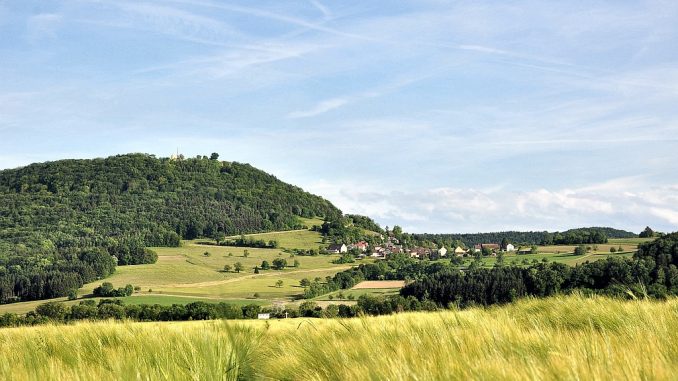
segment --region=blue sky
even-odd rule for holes
[[[397,224],[412,232],[465,232],[525,229],[554,230],[599,224],[638,231],[648,225],[663,231],[678,231],[678,3],[674,1],[411,1],[351,1],[245,2],[198,0],[133,1],[118,0],[14,1],[0,1],[0,168],[11,168],[37,161],[97,157],[136,151],[168,156],[177,149],[188,156],[218,152],[224,160],[247,162],[332,201],[346,212],[367,214],[388,227]]]

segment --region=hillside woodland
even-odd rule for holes
[[[88,282],[108,276],[117,266],[156,262],[157,255],[145,247],[152,246],[178,246],[181,239],[188,239],[301,228],[298,217],[322,216],[328,218],[338,218],[342,213],[326,200],[303,191],[247,164],[219,161],[217,154],[189,159],[158,158],[144,154],[130,154],[92,160],[67,160],[29,165],[22,168],[0,171],[0,303],[62,296]]]

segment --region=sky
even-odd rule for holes
[[[408,232],[467,232],[517,230],[559,230],[587,226],[609,226],[639,232],[647,225],[659,231],[678,231],[678,1],[351,1],[81,0],[0,0],[0,168],[13,168],[35,162],[142,152],[167,157],[178,150],[186,156],[221,154],[220,159],[249,163],[331,201],[345,212],[369,215],[383,226],[399,225]]]

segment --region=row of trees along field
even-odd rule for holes
[[[354,317],[362,314],[377,315],[405,311],[432,311],[438,308],[434,303],[427,301],[422,302],[413,297],[396,297],[385,300],[362,294],[355,305],[328,305],[324,309],[314,302],[310,301],[303,302],[297,307],[290,305],[284,308],[264,307],[254,304],[240,306],[223,302],[219,303],[193,302],[185,305],[175,304],[168,306],[145,304],[125,304],[121,299],[103,299],[98,302],[89,299],[70,306],[57,302],[45,303],[23,316],[12,313],[0,314],[0,327],[12,327],[53,323],[65,323],[83,320],[97,320],[122,319],[138,321],[174,321],[224,319],[256,319],[259,313],[267,313],[274,318],[313,317],[317,318]]]
[[[100,265],[100,259],[93,260],[87,253],[95,252],[109,255],[104,262],[115,256],[113,266],[156,262],[157,254],[144,248],[151,246],[178,246],[181,239],[188,239],[301,228],[298,217],[324,216],[337,219],[342,213],[324,199],[305,192],[247,164],[219,161],[217,154],[189,159],[174,160],[142,154],[130,154],[91,160],[68,160],[30,165],[22,168],[0,171],[0,303],[63,296],[71,289],[109,274],[108,266]]]
[[[427,242],[440,246],[454,247],[460,244],[467,247],[484,243],[498,243],[505,241],[516,244],[531,245],[565,245],[588,244],[606,244],[609,238],[633,238],[638,236],[634,233],[607,227],[596,227],[572,229],[562,232],[524,232],[512,231],[488,233],[446,234],[397,234],[399,228],[394,226],[393,233],[403,242],[423,245]]]
[[[373,264],[364,264],[337,274],[323,282],[314,282],[305,288],[305,297],[311,298],[341,289],[347,289],[364,280],[408,280],[409,284],[401,290],[401,296],[414,297],[421,301],[429,300],[444,308],[451,303],[463,307],[476,304],[487,305],[509,302],[521,297],[530,296],[541,297],[577,291],[623,297],[629,297],[646,295],[662,299],[668,295],[678,295],[678,233],[673,233],[641,245],[633,258],[616,257],[580,264],[573,267],[559,263],[539,263],[528,267],[508,266],[499,261],[494,268],[483,268],[477,261],[464,271],[454,264],[413,260],[403,255],[394,255],[391,259]]]

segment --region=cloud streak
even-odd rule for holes
[[[99,156],[129,150],[168,155],[179,145],[186,156],[218,152],[226,159],[248,162],[325,196],[346,210],[371,215],[384,224],[400,224],[412,231],[464,231],[517,228],[557,229],[603,223],[636,230],[648,225],[669,231],[676,221],[678,157],[675,149],[678,132],[678,57],[677,4],[666,2],[585,3],[493,2],[380,2],[342,1],[263,2],[194,0],[143,1],[119,0],[27,1],[0,4],[0,49],[3,53],[0,63],[0,166],[73,156]],[[39,156],[25,154],[27,146]]]

